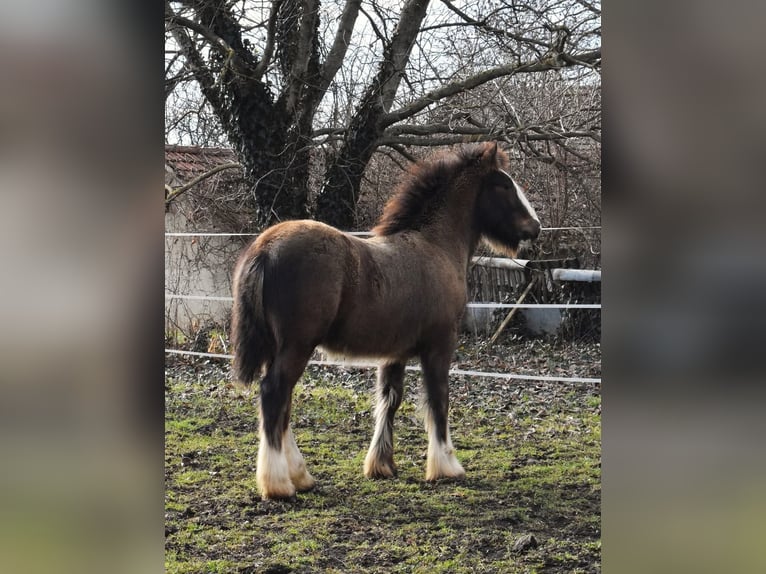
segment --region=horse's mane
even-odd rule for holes
[[[422,162],[418,162],[409,168],[393,195],[385,207],[382,215],[372,232],[380,236],[391,235],[404,230],[415,230],[430,222],[433,216],[444,204],[450,184],[464,168],[480,165],[482,157],[494,147],[494,143],[466,145],[460,148],[439,153]],[[483,166],[486,171],[496,168],[506,169],[509,162],[507,154],[498,148],[494,165]]]

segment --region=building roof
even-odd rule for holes
[[[178,180],[186,182],[220,165],[239,161],[233,149],[223,148],[206,148],[191,146],[165,145],[165,162],[173,171]]]

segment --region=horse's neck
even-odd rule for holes
[[[478,243],[478,236],[474,230],[472,209],[449,209],[435,219],[433,223],[422,231],[425,236],[449,255],[459,269],[467,269],[469,263]]]

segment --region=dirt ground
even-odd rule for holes
[[[585,384],[512,381],[464,376],[451,378],[451,433],[458,457],[468,474],[463,481],[428,483],[424,481],[426,440],[420,408],[417,373],[407,374],[405,399],[395,421],[395,459],[400,473],[392,480],[366,480],[361,466],[372,434],[371,397],[375,370],[331,367],[309,367],[296,388],[293,405],[294,434],[318,487],[287,502],[261,501],[255,486],[255,463],[258,445],[257,392],[243,394],[231,385],[227,361],[169,358],[166,367],[166,510],[166,572],[296,573],[301,572],[503,572],[600,573],[600,483],[600,384]],[[486,371],[600,377],[600,347],[596,344],[565,344],[536,341],[507,340],[494,347],[469,339],[462,341],[453,367]]]

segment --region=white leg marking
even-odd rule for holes
[[[310,490],[315,485],[315,481],[311,475],[307,471],[304,459],[298,448],[291,428],[288,429],[283,438],[283,449],[287,462],[290,479],[296,490],[302,491]]]
[[[391,461],[382,460],[380,456],[381,452],[392,452],[393,448],[391,430],[387,422],[388,400],[382,400],[379,396],[376,406],[375,417],[376,415],[376,423],[374,433],[364,464],[364,473],[368,478],[383,477],[392,477],[394,474],[394,469]]]
[[[261,428],[259,450],[257,463],[256,476],[257,483],[263,498],[289,498],[295,494],[295,487],[290,478],[288,462],[283,449],[277,450],[269,445],[264,432]]]
[[[455,456],[453,447],[448,427],[446,442],[442,444],[437,435],[436,425],[432,421],[429,413],[426,418],[426,424],[429,440],[427,456],[426,481],[433,481],[443,478],[461,478],[465,477],[465,471]]]

